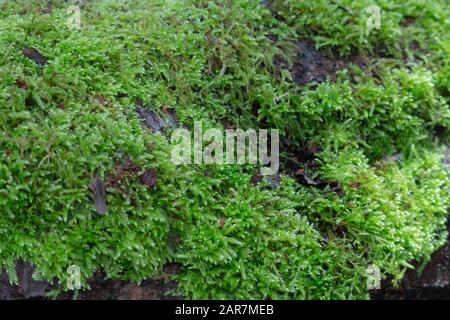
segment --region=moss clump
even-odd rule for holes
[[[448,105],[449,53],[445,2],[410,1],[403,7],[389,0],[378,3],[384,11],[382,27],[366,36],[360,29],[365,20],[359,12],[374,2],[366,1],[274,1],[268,9],[256,1],[137,1],[109,0],[89,1],[81,7],[83,27],[79,30],[67,29],[66,1],[15,1],[0,2],[0,263],[14,279],[13,264],[18,258],[37,265],[36,277],[48,280],[59,279],[63,291],[69,265],[78,265],[82,271],[82,287],[97,268],[103,268],[110,278],[138,281],[159,275],[167,262],[177,262],[183,267],[177,276],[178,293],[190,298],[249,298],[328,299],[367,298],[367,268],[375,264],[384,275],[400,279],[411,261],[426,259],[443,243],[450,187],[441,156],[448,141],[449,112]],[[156,112],[168,107],[175,110],[179,124],[191,128],[197,119],[212,127],[220,127],[223,119],[243,128],[277,128],[290,147],[283,149],[283,162],[314,144],[321,147],[297,166],[320,185],[306,183],[284,166],[279,187],[273,189],[264,181],[255,186],[252,182],[257,166],[177,166],[170,161],[171,146],[165,136],[142,127],[135,110],[137,105]],[[300,86],[292,82],[289,69],[273,62],[281,59],[292,66],[296,40],[307,37],[329,52],[329,59],[359,53],[370,67],[346,64],[333,81]],[[96,175],[106,183],[107,214],[98,216],[88,187]],[[48,62],[42,65],[23,55],[24,48],[35,48]],[[138,177],[150,169],[157,173],[155,186],[151,188]]]

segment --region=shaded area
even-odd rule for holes
[[[327,78],[333,78],[337,70],[344,67],[344,62],[337,60],[333,60],[321,54],[316,50],[313,41],[303,40],[298,42],[297,49],[297,55],[291,71],[293,80],[299,84],[304,85],[310,82],[323,82],[327,80]]]
[[[419,272],[421,266],[417,263],[414,263],[415,269],[407,272],[401,284],[398,288],[393,288],[387,281],[383,281],[381,290],[374,291],[370,294],[372,299],[381,300],[390,299],[388,300],[407,299],[441,299],[450,300],[450,236],[448,236],[446,244],[431,256],[431,260],[427,263],[422,272]],[[450,217],[446,226],[450,234]]]
[[[55,298],[61,300],[70,300],[74,299],[85,300],[167,300],[180,299],[182,298],[170,294],[177,286],[175,281],[170,280],[170,276],[178,272],[180,267],[176,264],[167,264],[164,269],[162,274],[158,277],[146,280],[139,284],[128,281],[106,279],[106,275],[104,271],[100,270],[95,273],[93,277],[88,280],[90,290],[84,290],[75,294],[72,290],[61,294]],[[35,268],[30,264],[19,260],[16,264],[16,271],[18,279],[18,285],[10,285],[8,276],[5,271],[0,274],[0,300],[13,300],[28,299],[39,300],[48,299],[48,295],[51,290],[58,288],[56,280],[53,284],[43,281],[37,281],[32,278]]]
[[[105,272],[99,271],[89,280],[90,290],[86,290],[79,293],[78,296],[74,296],[73,292],[60,295],[57,299],[63,300],[67,299],[94,300],[165,300],[182,299],[170,294],[170,291],[176,288],[176,283],[169,280],[169,275],[178,272],[178,265],[172,264],[168,264],[164,269],[163,275],[157,278],[146,280],[139,284],[126,281],[105,279]]]
[[[290,71],[293,81],[297,84],[302,85],[306,85],[310,83],[321,83],[327,81],[335,81],[340,70],[348,69],[352,65],[357,65],[362,69],[366,69],[367,65],[366,59],[359,55],[353,55],[347,58],[337,57],[327,54],[321,50],[316,49],[314,43],[309,39],[302,39],[296,42],[295,53],[295,57],[291,64],[286,61],[280,56],[275,56],[274,61],[275,65],[280,69],[286,69]]]
[[[52,285],[50,283],[43,281],[37,281],[32,278],[33,273],[35,269],[34,266],[29,263],[21,261],[17,261],[15,267],[17,278],[17,285],[11,285],[9,277],[5,271],[0,274],[0,300],[29,299],[42,299],[47,291],[51,289]]]

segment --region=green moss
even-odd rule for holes
[[[377,1],[369,0],[360,0],[356,1],[346,0],[290,1],[274,0],[272,6],[273,10],[285,19],[287,23],[296,29],[300,35],[313,38],[317,47],[327,47],[338,50],[342,55],[348,55],[357,51],[376,53],[387,55],[398,55],[400,51],[410,51],[410,46],[413,41],[423,48],[433,46],[440,41],[446,41],[445,37],[448,32],[448,5],[445,0],[429,1],[416,0],[400,1],[381,0]],[[377,7],[380,11],[380,25],[373,27],[369,27],[374,24],[369,22],[377,12]]]
[[[68,265],[78,265],[82,271],[82,286],[97,268],[103,268],[110,278],[138,281],[159,275],[167,262],[181,263],[182,271],[174,277],[178,283],[177,292],[188,298],[323,299],[368,298],[366,267],[377,265],[385,277],[392,274],[397,281],[413,260],[426,260],[443,243],[449,195],[448,174],[443,167],[440,154],[448,143],[449,110],[448,105],[449,58],[447,8],[444,2],[408,1],[404,6],[392,1],[378,2],[384,11],[381,29],[364,34],[365,10],[374,1],[335,1],[353,14],[328,1],[275,1],[270,11],[257,1],[133,1],[111,0],[88,1],[81,9],[83,29],[68,30],[66,1],[54,1],[49,12],[47,1],[0,1],[0,264],[13,276],[13,262],[20,257],[37,265],[37,277],[49,280],[58,278],[64,291]],[[179,123],[190,128],[197,119],[212,127],[220,127],[223,117],[243,128],[276,127],[295,150],[314,142],[323,150],[315,155],[320,168],[308,175],[341,185],[341,196],[327,188],[301,185],[291,172],[283,172],[281,185],[273,190],[263,182],[255,187],[251,182],[256,166],[175,166],[170,160],[171,147],[165,136],[142,127],[135,111],[137,101],[157,112],[165,105],[175,109]],[[301,87],[291,82],[289,72],[272,63],[277,56],[292,64],[296,40],[306,36],[331,54],[364,54],[372,66],[362,69],[350,64],[338,74],[336,81]],[[140,183],[136,175],[125,175],[116,186],[107,188],[107,215],[97,215],[88,185],[97,174],[105,181],[128,159],[143,170],[157,168],[157,185],[153,190]],[[33,47],[49,60],[44,66],[38,65],[21,54],[25,47]],[[404,24],[406,17],[414,17],[415,24]],[[181,240],[177,247],[171,241],[174,235]],[[436,138],[436,128],[448,129]],[[402,161],[385,160],[398,154]],[[411,49],[411,42],[417,41],[419,49]]]

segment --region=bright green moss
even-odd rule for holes
[[[444,0],[431,1],[419,0],[398,1],[382,0],[377,1],[369,0],[340,0],[294,1],[274,0],[272,6],[273,10],[286,19],[287,23],[296,29],[300,35],[313,38],[317,47],[327,47],[338,50],[342,55],[348,55],[356,51],[376,52],[385,55],[393,54],[398,55],[399,51],[404,50],[409,51],[412,40],[417,42],[422,48],[426,48],[441,40],[446,41],[445,35],[448,34],[448,16],[449,10],[448,3]],[[374,27],[368,26],[367,20],[374,16],[376,6],[380,9],[380,24]]]
[[[446,220],[450,187],[446,173],[441,164],[442,156],[420,150],[410,159],[400,160],[388,159],[378,162],[373,166],[369,166],[366,158],[356,151],[342,151],[337,154],[326,152],[322,152],[321,178],[339,182],[343,192],[342,197],[328,190],[311,192],[310,188],[300,191],[300,197],[307,197],[305,212],[327,232],[332,231],[337,225],[345,229],[345,237],[355,245],[354,249],[367,254],[367,259],[389,274],[394,275],[399,281],[410,261],[427,259],[431,253],[444,243],[446,235]]]
[[[109,278],[138,281],[158,275],[167,261],[181,263],[177,292],[188,298],[247,298],[328,299],[367,298],[366,268],[373,264],[381,269],[383,276],[394,275],[398,280],[412,260],[426,260],[443,242],[449,195],[448,174],[443,168],[440,155],[448,139],[448,130],[436,138],[435,129],[449,127],[448,91],[449,55],[444,2],[407,1],[404,7],[391,0],[378,3],[386,12],[381,29],[364,36],[362,11],[374,1],[341,1],[358,16],[351,17],[328,1],[274,1],[280,21],[257,1],[132,1],[110,0],[89,1],[81,8],[83,28],[77,31],[66,28],[66,1],[53,1],[52,10],[46,14],[47,1],[0,1],[0,264],[10,271],[18,257],[36,264],[39,277],[49,280],[58,278],[64,291],[67,267],[74,264],[82,269],[83,286],[97,268],[105,269]],[[300,149],[312,141],[324,150],[316,155],[321,167],[311,175],[340,184],[344,195],[302,184],[283,171],[281,186],[272,190],[263,182],[255,187],[250,181],[257,168],[250,166],[175,166],[170,160],[170,145],[164,136],[141,127],[135,111],[137,100],[156,112],[166,105],[175,109],[179,123],[191,128],[194,120],[202,120],[210,127],[220,127],[224,117],[243,128],[279,128],[283,138]],[[355,51],[369,55],[370,69],[362,70],[350,65],[339,73],[335,82],[303,87],[291,82],[289,72],[272,63],[277,55],[291,62],[296,39],[310,37],[316,45],[345,54]],[[106,216],[97,215],[88,186],[97,173],[105,182],[127,158],[143,170],[157,168],[157,186],[151,190],[134,175],[126,175],[117,186],[108,188]],[[42,67],[22,55],[24,47],[34,47],[50,61]],[[381,160],[395,154],[403,156],[400,162]],[[417,40],[422,51],[415,51],[406,44]],[[405,17],[415,17],[416,25],[402,23]],[[173,234],[180,238],[179,247],[170,242]]]

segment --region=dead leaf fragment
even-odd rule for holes
[[[102,181],[99,176],[96,176],[90,185],[90,188],[93,193],[94,203],[95,201],[96,210],[98,214],[103,215],[106,213],[106,191],[104,183]]]
[[[218,223],[219,227],[223,229],[225,224],[225,220],[222,216],[218,221]]]
[[[30,59],[35,62],[35,63],[40,65],[44,65],[47,63],[47,59],[44,57],[42,55],[39,51],[33,48],[24,48],[22,52],[24,56]]]
[[[27,87],[27,86],[26,82],[22,79],[18,78],[19,79],[16,79],[15,83],[17,87],[19,87],[21,89],[26,89]]]
[[[350,186],[356,189],[359,189],[361,186],[361,182],[350,182]]]
[[[154,132],[159,132],[166,128],[172,128],[178,126],[178,121],[176,116],[175,109],[171,108],[165,104],[161,108],[162,116],[151,110],[144,107],[142,102],[138,100],[137,105],[135,110],[142,124],[149,128]]]
[[[148,170],[147,170],[140,176],[140,180],[142,184],[144,184],[151,188],[153,188],[156,186],[157,180],[157,170],[156,168],[152,168]]]
[[[322,182],[320,181],[316,181],[306,174],[304,169],[300,169],[296,171],[295,175],[300,176],[302,176],[305,181],[310,185],[318,185]]]
[[[258,173],[254,175],[251,178],[251,183],[255,186],[262,181],[262,177],[264,177],[260,174]]]
[[[161,131],[165,124],[164,119],[151,110],[146,110],[140,107],[139,106],[136,110],[136,111],[143,124],[149,128],[154,132],[158,132]]]
[[[178,123],[175,111],[175,109],[171,108],[166,105],[164,105],[161,109],[161,110],[167,117],[166,121],[166,125],[171,128],[174,127],[176,127]]]
[[[225,118],[223,118],[220,120],[222,124],[225,129],[235,129],[235,125],[233,125],[230,121]]]
[[[129,159],[127,159],[125,164],[122,166],[123,170],[127,172],[132,174],[136,174],[140,172],[141,171],[141,167],[135,164]]]

